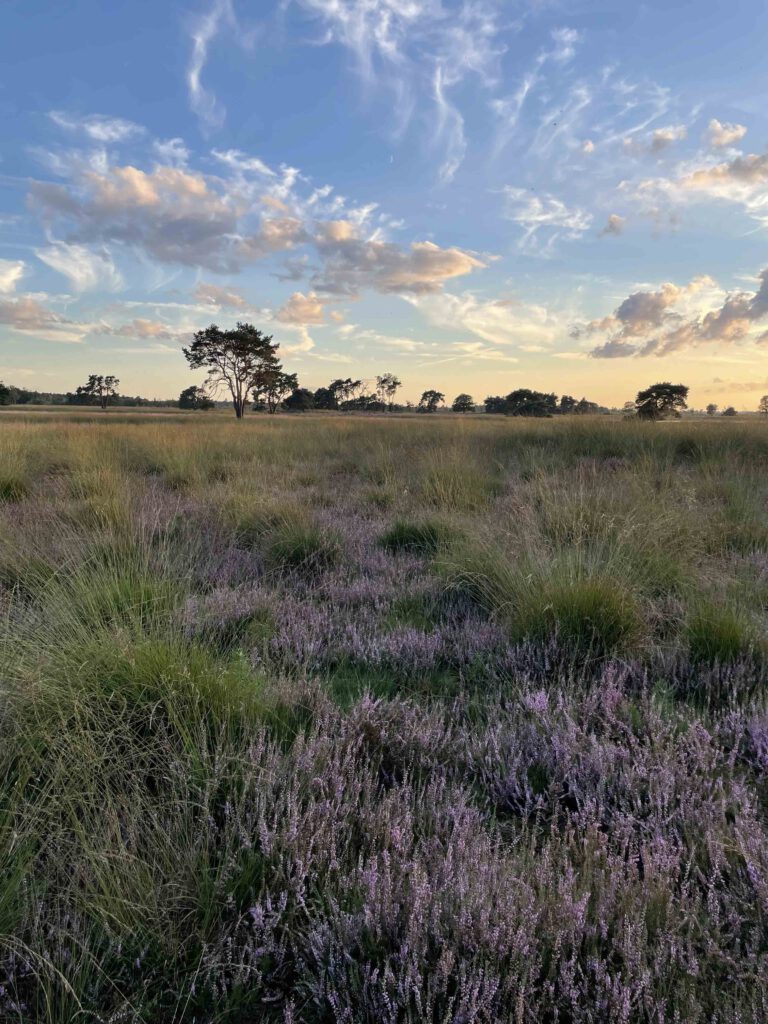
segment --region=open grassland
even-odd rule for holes
[[[368,1022],[372,1024],[510,1022],[764,1022],[768,1015],[768,425],[758,422],[636,423],[605,418],[523,422],[491,417],[255,417],[239,425],[222,416],[0,418],[0,1019],[21,1022]]]

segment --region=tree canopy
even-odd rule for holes
[[[215,404],[206,393],[204,388],[192,385],[183,390],[180,394],[178,404],[180,409],[197,410],[208,410],[214,408]]]
[[[398,389],[402,386],[399,378],[391,373],[386,373],[376,377],[376,392],[381,402],[386,403],[391,410],[394,401],[394,398]]]
[[[436,411],[439,405],[443,403],[445,397],[443,393],[433,389],[428,389],[423,392],[419,403],[419,409],[431,413]]]
[[[66,398],[71,404],[88,405],[98,405],[105,411],[110,401],[117,397],[118,393],[119,379],[113,375],[101,375],[91,374],[84,385],[78,386],[74,394],[69,393]]]
[[[281,363],[275,362],[260,369],[255,374],[252,392],[256,409],[265,407],[270,414],[274,414],[285,398],[298,388],[298,378],[296,373],[289,374],[284,371]]]
[[[462,413],[473,412],[475,407],[474,399],[468,393],[460,393],[454,400],[452,404],[452,411]]]
[[[208,372],[208,387],[213,392],[222,388],[229,392],[237,419],[243,418],[248,399],[264,371],[279,366],[277,358],[278,344],[273,343],[272,335],[266,335],[251,324],[239,322],[233,330],[221,330],[216,324],[195,333],[193,341],[189,348],[182,348],[191,369],[205,368]]]
[[[651,386],[638,393],[635,402],[636,413],[639,418],[647,420],[657,420],[670,416],[678,416],[682,410],[687,408],[687,398],[689,389],[686,385],[663,382]]]

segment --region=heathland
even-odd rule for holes
[[[114,412],[1,417],[0,436],[0,1019],[19,1022],[343,1022],[473,1024],[500,1022],[762,1022],[768,1018],[768,423],[732,420],[641,423],[609,417],[514,420],[485,416],[252,416],[239,424],[218,414],[134,415]]]

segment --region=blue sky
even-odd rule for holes
[[[620,405],[654,379],[683,380],[698,408],[711,401],[753,409],[768,385],[768,162],[768,67],[764,58],[768,11],[763,3],[508,2],[492,0],[219,0],[208,3],[5,0],[0,13],[0,378],[53,391],[74,388],[90,372],[116,373],[125,392],[170,397],[193,380],[179,349],[194,329],[249,319],[280,341],[285,365],[313,388],[337,376],[398,372],[408,398],[430,387],[482,397],[526,385]]]

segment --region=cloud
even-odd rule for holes
[[[606,224],[599,234],[599,237],[610,236],[618,236],[622,234],[626,223],[626,219],[616,214],[610,214]]]
[[[734,381],[717,378],[712,382],[715,386],[704,388],[704,392],[708,394],[721,394],[724,390],[733,393],[744,393],[759,392],[768,393],[768,378],[761,381],[753,379],[746,381]]]
[[[50,232],[56,227],[67,239],[40,251],[40,258],[65,273],[81,288],[91,287],[100,273],[102,281],[117,287],[117,278],[108,274],[106,249],[98,259],[94,246],[123,246],[160,263],[192,266],[223,274],[234,273],[268,256],[307,246],[313,247],[320,263],[314,268],[296,260],[289,269],[291,279],[309,275],[315,291],[355,296],[363,289],[400,293],[439,290],[444,281],[486,266],[484,258],[457,247],[442,247],[431,241],[414,241],[407,248],[386,239],[393,222],[372,203],[354,208],[341,197],[331,198],[332,188],[313,189],[308,197],[301,195],[298,170],[285,166],[275,173],[259,160],[231,150],[216,155],[233,170],[234,180],[205,175],[177,167],[157,166],[148,172],[131,165],[113,167],[104,173],[86,170],[67,185],[34,181],[30,194],[31,205],[38,210]],[[344,212],[344,218],[323,219],[328,208]],[[264,194],[265,178],[272,192]]]
[[[283,323],[290,324],[320,325],[325,322],[323,300],[319,298],[315,292],[310,292],[306,295],[297,291],[292,294],[289,299],[275,314],[275,319]]]
[[[511,346],[522,349],[526,346],[549,347],[562,332],[562,327],[557,318],[541,306],[506,300],[484,300],[467,291],[459,295],[445,292],[408,297],[410,302],[434,325],[443,329],[466,331],[493,345]]]
[[[428,114],[433,127],[432,141],[442,151],[438,164],[438,178],[444,183],[451,182],[464,158],[466,149],[463,116],[452,94],[454,88],[471,76],[476,77],[484,88],[492,90],[500,79],[499,62],[506,49],[500,40],[503,33],[511,31],[515,25],[508,19],[500,23],[497,3],[478,1],[461,3],[448,12],[439,0],[296,0],[297,4],[321,25],[324,33],[314,42],[342,46],[353,55],[357,72],[367,86],[388,89],[393,100],[390,104],[397,134],[402,134],[418,106],[435,108]],[[573,44],[567,29],[555,39],[555,48],[564,51]]]
[[[17,283],[20,281],[25,271],[26,264],[20,260],[10,260],[0,259],[0,294],[9,294],[15,291]]]
[[[704,344],[732,344],[744,341],[768,342],[768,331],[754,338],[754,327],[768,315],[768,270],[763,270],[758,277],[759,287],[753,292],[722,293],[711,278],[702,276],[681,287],[669,282],[663,284],[656,291],[641,291],[630,294],[611,315],[591,322],[574,334],[603,334],[607,339],[591,351],[594,358],[622,358],[630,356],[665,355],[699,347]]]
[[[119,291],[123,286],[123,280],[107,250],[95,251],[83,245],[57,241],[44,248],[35,250],[36,255],[41,261],[66,277],[76,292],[92,291],[101,288],[111,291]]]
[[[722,148],[730,146],[739,141],[747,134],[747,128],[742,125],[734,123],[721,122],[717,119],[713,119],[709,122],[706,134],[706,140],[711,147],[716,148]]]
[[[49,118],[60,127],[67,130],[84,134],[94,141],[102,143],[115,143],[124,141],[144,133],[144,128],[132,122],[118,118],[97,114],[80,117],[55,110],[48,113]]]
[[[546,194],[538,196],[523,188],[507,186],[502,190],[505,198],[504,216],[522,227],[525,231],[518,244],[523,251],[549,253],[561,238],[570,239],[578,239],[588,230],[592,222],[592,214],[579,207],[570,208],[561,200],[552,195]],[[546,237],[546,243],[540,247],[539,233]]]
[[[318,225],[314,238],[314,243],[323,260],[323,269],[313,280],[317,290],[336,294],[355,295],[365,287],[385,293],[417,294],[439,291],[445,280],[467,274],[486,265],[476,254],[455,247],[443,248],[430,241],[413,242],[407,250],[393,243],[361,238],[355,225],[348,220],[326,221]]]
[[[234,25],[235,21],[231,0],[215,0],[208,12],[198,19],[191,31],[192,51],[186,76],[191,108],[209,130],[221,127],[226,117],[226,110],[213,93],[206,89],[202,83],[202,73],[207,61],[209,46],[225,24]]]
[[[242,266],[271,253],[289,249],[302,237],[302,224],[293,217],[262,218],[258,231],[243,229],[243,220],[251,208],[247,199],[219,182],[178,168],[158,166],[149,174],[131,165],[113,168],[106,173],[86,172],[75,186],[35,182],[31,189],[31,201],[47,221],[60,220],[74,226],[69,241],[80,244],[89,242],[120,243],[142,250],[150,257],[161,262],[203,267],[222,273],[238,271]]]
[[[635,198],[643,200],[656,196],[680,203],[699,200],[720,200],[742,205],[750,217],[768,226],[768,154],[748,154],[736,156],[731,160],[713,164],[709,163],[685,171],[675,178],[661,178],[645,179],[634,186],[624,182],[621,187]]]
[[[0,299],[0,324],[4,324],[17,331],[34,334],[47,340],[68,343],[79,343],[88,329],[88,325],[79,324],[42,305],[41,301],[33,295],[21,295],[10,299]]]
[[[248,302],[237,290],[231,287],[224,287],[201,281],[197,285],[193,294],[195,299],[201,303],[222,308],[243,309],[248,307]]]
[[[450,182],[454,177],[464,158],[466,151],[466,143],[463,118],[456,107],[447,100],[443,66],[439,64],[435,70],[433,79],[434,97],[437,110],[437,116],[435,124],[435,138],[438,142],[444,139],[445,153],[439,172],[439,178],[444,183]]]
[[[142,318],[136,318],[130,322],[114,328],[104,324],[96,326],[91,333],[131,337],[142,339],[169,340],[177,338],[180,332],[172,329],[165,323]]]
[[[687,127],[681,123],[658,128],[643,136],[637,134],[625,137],[623,141],[624,151],[631,156],[640,157],[650,155],[655,157],[671,147],[675,142],[685,140],[687,136]]]
[[[181,138],[175,137],[165,140],[157,140],[153,141],[153,149],[157,156],[161,165],[171,166],[180,169],[186,169],[189,159],[190,153],[184,142]]]
[[[657,129],[652,132],[650,147],[652,153],[658,153],[666,149],[675,142],[684,140],[687,136],[687,129],[685,125],[672,125]]]

